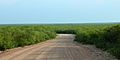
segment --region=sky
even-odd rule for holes
[[[38,23],[36,24],[45,23],[96,23],[113,22],[120,22],[120,0],[0,0],[0,24],[33,24]]]

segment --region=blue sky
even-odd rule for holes
[[[113,22],[120,22],[120,0],[0,0],[0,24],[12,24],[33,23],[90,23]]]

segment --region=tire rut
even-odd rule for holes
[[[118,60],[111,57],[108,58],[110,59],[106,59],[109,57],[105,57],[105,54],[97,55],[95,51],[101,52],[103,52],[96,49],[98,48],[93,48],[86,46],[85,46],[81,44],[79,45],[74,42],[73,41],[75,37],[75,35],[69,34],[59,34],[56,39],[45,42],[43,44],[39,44],[29,47],[29,46],[26,48],[18,49],[11,51],[10,51],[6,53],[0,54],[0,60]]]

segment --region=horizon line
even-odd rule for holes
[[[61,23],[63,22],[59,22],[55,23],[3,23],[1,24],[0,22],[0,25],[4,25],[15,24],[95,24],[108,23],[120,23],[120,22],[80,22],[82,23],[78,22],[76,22],[70,23],[72,22],[67,22]]]

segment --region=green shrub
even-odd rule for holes
[[[4,50],[8,49],[13,48],[15,47],[15,43],[13,39],[14,39],[11,34],[12,33],[10,33],[6,31],[7,32],[4,32],[0,33],[0,50]]]
[[[120,25],[117,25],[106,29],[103,35],[104,37],[102,38],[104,38],[106,42],[115,43],[117,42],[117,40],[120,36]]]
[[[43,42],[41,41],[45,41],[49,39],[55,38],[56,34],[56,33],[52,31],[52,32],[48,30],[47,32],[42,26],[36,26],[35,28],[32,26],[3,26],[1,27],[0,28],[0,50],[4,50],[16,47],[23,47],[24,46],[33,44]]]
[[[120,59],[120,47],[115,47],[108,50],[108,52],[109,52],[115,56],[119,59]]]
[[[88,44],[92,44],[96,45],[96,47],[103,49],[101,50],[106,50],[115,56],[119,59],[120,59],[120,25],[117,25],[113,26],[109,27],[109,26],[103,29],[98,29],[90,27],[89,29],[89,27],[85,28],[84,28],[81,30],[77,32],[75,41],[82,43]]]
[[[0,26],[0,50],[4,50],[16,47],[19,47],[33,44],[40,43],[40,42],[48,40],[56,37],[56,33],[73,34],[77,35],[75,37],[75,41],[86,44],[92,44],[96,45],[96,47],[103,49],[101,50],[106,50],[117,57],[118,58],[120,59],[119,56],[120,58],[120,50],[119,52],[120,48],[120,24],[116,25],[117,24],[66,24],[68,25],[64,24],[63,25],[59,24],[60,25],[18,25],[4,26]]]

